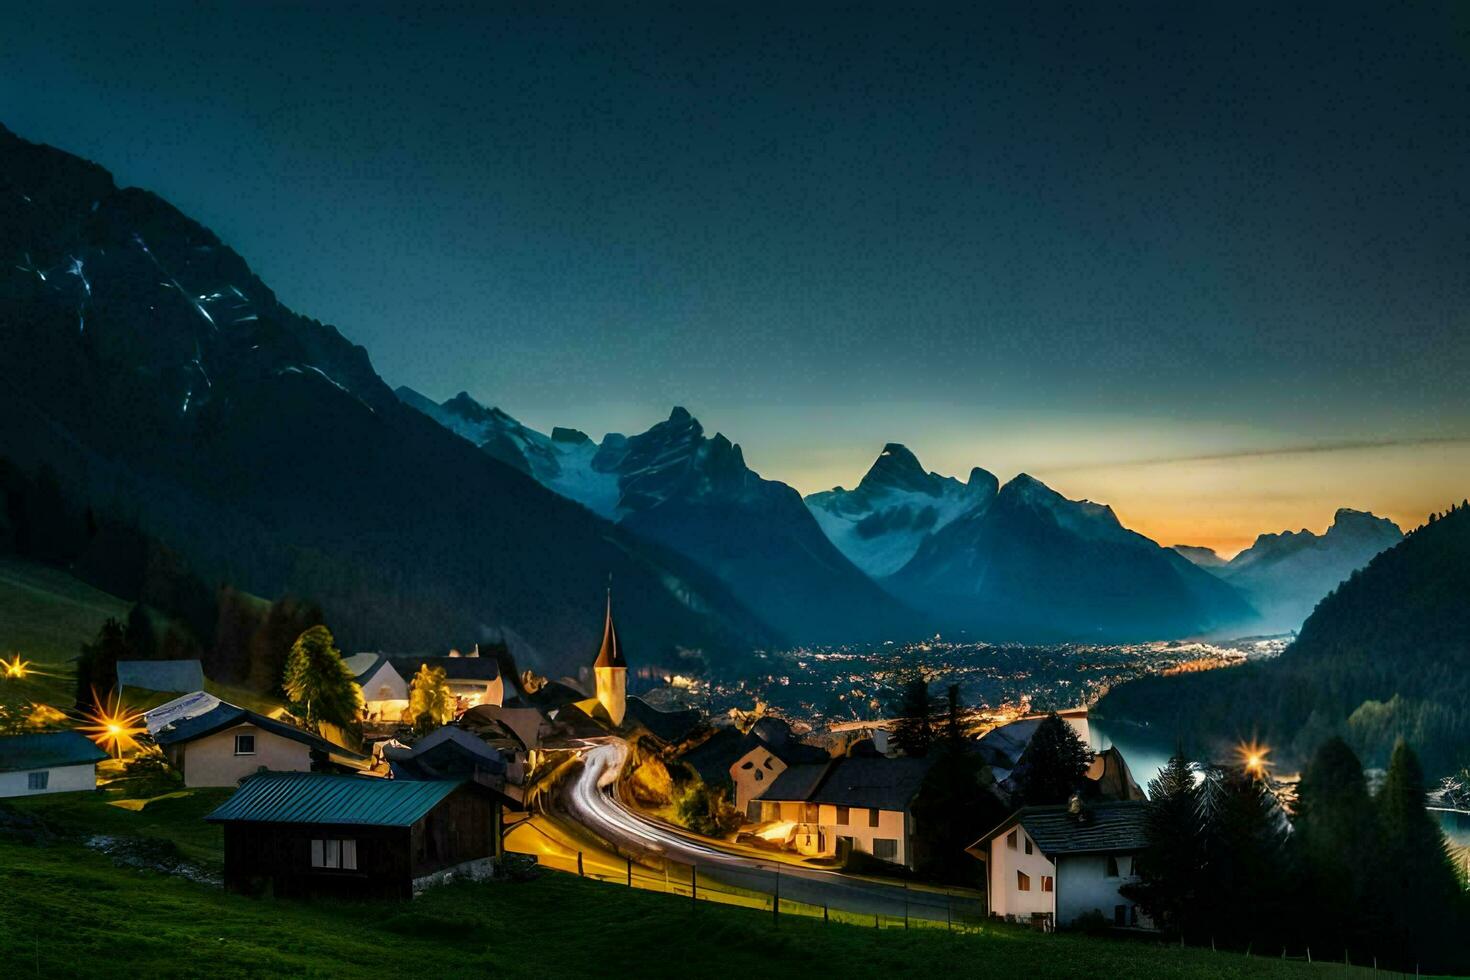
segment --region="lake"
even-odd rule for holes
[[[1129,725],[1113,725],[1089,716],[1088,729],[1093,750],[1117,748],[1124,757],[1136,782],[1146,790],[1150,780],[1154,779],[1167,762],[1175,747],[1168,741]],[[1457,847],[1470,847],[1470,814],[1456,811],[1434,811],[1447,837]]]

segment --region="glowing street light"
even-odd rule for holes
[[[93,710],[84,713],[83,718],[89,723],[79,729],[100,747],[116,758],[121,758],[124,752],[137,750],[139,746],[136,737],[147,730],[141,723],[144,715],[124,705],[116,695],[110,693],[105,702],[93,690]]]
[[[1255,776],[1264,776],[1270,764],[1269,760],[1270,748],[1253,741],[1249,743],[1243,743],[1237,747],[1237,753],[1245,770]]]

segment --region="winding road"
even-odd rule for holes
[[[663,872],[668,867],[696,868],[700,888],[733,889],[850,913],[945,922],[984,914],[976,898],[844,874],[840,872],[807,867],[731,847],[721,848],[718,842],[688,834],[642,816],[619,800],[616,786],[628,751],[624,741],[611,738],[586,742],[578,761],[541,800],[541,815],[555,823],[576,825],[636,862]]]

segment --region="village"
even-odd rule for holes
[[[364,653],[341,657],[310,630],[296,644],[339,664],[355,694],[355,725],[334,724],[319,713],[254,710],[210,693],[198,660],[118,661],[116,691],[101,704],[91,726],[0,737],[0,798],[89,792],[136,767],[163,770],[182,788],[234,790],[203,819],[224,830],[223,886],[256,897],[406,900],[444,882],[487,880],[517,861],[613,882],[795,914],[964,924],[1000,920],[1046,931],[1093,923],[1122,932],[1148,932],[1153,924],[1125,892],[1145,845],[1145,796],[1116,749],[1085,755],[1076,781],[1037,805],[1034,744],[1060,736],[1075,750],[1086,744],[1086,709],[1023,717],[978,730],[967,718],[945,737],[938,717],[917,746],[900,718],[814,731],[759,709],[711,719],[696,710],[661,711],[627,690],[629,668],[608,595],[600,646],[581,675],[553,680],[517,673],[504,649],[425,657]],[[955,739],[980,795],[953,795],[939,770],[953,764],[943,738]],[[23,679],[27,666],[18,658],[6,668],[7,683]]]

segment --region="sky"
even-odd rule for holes
[[[1289,5],[847,5],[803,4],[385,6],[77,4],[7,8],[0,38],[0,124],[104,164],[121,182],[155,190],[235,247],[288,306],[333,324],[368,349],[381,376],[441,399],[463,390],[536,426],[639,432],[679,404],[741,444],[752,467],[807,492],[856,482],[887,441],[906,443],[930,469],[964,476],[977,464],[1005,479],[1025,470],[1069,495],[1110,502],[1126,524],[1160,540],[1239,550],[1262,531],[1326,527],[1339,505],[1373,510],[1411,526],[1470,490],[1470,5]]]

